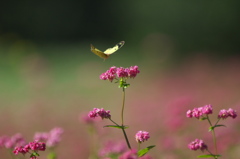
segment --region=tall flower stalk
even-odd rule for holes
[[[201,158],[212,157],[215,159],[217,159],[222,156],[218,154],[217,141],[216,142],[215,128],[224,126],[226,125],[220,125],[218,124],[221,119],[225,119],[229,117],[232,117],[233,119],[237,117],[237,112],[234,110],[230,108],[227,110],[224,109],[219,112],[217,122],[213,125],[209,117],[209,115],[213,113],[213,110],[212,105],[206,105],[202,107],[195,108],[192,110],[188,110],[186,114],[187,117],[190,118],[194,117],[200,120],[200,121],[207,120],[210,126],[208,130],[212,132],[213,141],[215,152],[216,153],[213,153],[209,150],[207,145],[202,141],[204,140],[196,139],[193,141],[188,145],[189,149],[193,150],[197,150],[199,149],[202,151],[206,150],[206,151],[210,153],[206,155],[201,155],[197,157]]]
[[[100,108],[94,108],[92,112],[91,110],[88,115],[91,118],[100,117],[103,119],[109,119],[115,125],[107,125],[103,127],[109,127],[118,128],[122,130],[126,143],[130,151],[129,151],[121,155],[120,158],[128,158],[133,155],[133,156],[140,157],[145,155],[151,148],[156,147],[154,146],[150,146],[142,150],[135,151],[135,149],[132,149],[126,132],[124,129],[129,128],[123,124],[125,124],[124,119],[125,102],[126,90],[130,85],[131,84],[127,83],[127,79],[131,78],[135,78],[140,71],[138,70],[138,66],[132,66],[128,68],[118,67],[113,66],[108,70],[100,75],[100,79],[103,80],[107,80],[111,82],[115,81],[114,82],[119,84],[118,87],[122,89],[122,106],[120,114],[121,122],[121,124],[116,123],[111,117],[110,112],[109,110],[104,110],[103,108],[99,109]],[[144,134],[146,134],[140,142],[140,140],[142,133],[142,131],[138,131],[140,132],[137,135],[136,140],[139,144],[140,145],[141,143],[149,138],[149,133],[144,131]]]
[[[116,80],[116,83],[119,83],[119,88],[122,88],[122,101],[121,118],[121,124],[120,126],[117,124],[112,120],[110,120],[120,128],[122,129],[124,136],[125,139],[129,149],[131,149],[131,145],[130,144],[125,130],[126,128],[124,124],[124,116],[125,102],[125,98],[126,88],[130,86],[130,84],[126,82],[128,78],[135,78],[140,71],[138,70],[138,66],[132,66],[128,68],[118,67],[112,66],[114,67],[112,67],[104,73],[100,75],[100,79],[104,80],[108,80],[111,82],[114,80]]]

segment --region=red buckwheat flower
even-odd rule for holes
[[[105,119],[111,118],[110,112],[108,109],[107,111],[102,108],[101,109],[97,108],[94,108],[92,112],[91,110],[88,115],[90,118],[94,118],[100,116],[102,119],[107,118]]]
[[[199,149],[202,151],[206,150],[207,149],[207,145],[202,141],[204,140],[196,139],[195,140],[190,143],[189,143],[188,147],[190,150],[194,150],[195,151]]]
[[[135,136],[136,141],[139,143],[141,143],[148,140],[150,137],[149,132],[145,131],[138,131]]]

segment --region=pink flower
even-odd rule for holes
[[[195,108],[192,110],[188,110],[186,114],[187,117],[190,118],[194,117],[198,119],[204,115],[212,114],[213,112],[212,105],[208,104],[210,105],[206,105],[202,107]]]
[[[12,152],[16,155],[19,153],[25,154],[30,151],[28,150],[29,149],[22,146],[18,147],[15,147],[14,151]]]
[[[58,127],[55,127],[57,128],[53,128],[49,133],[49,136],[47,141],[46,144],[48,147],[53,147],[57,145],[61,140],[61,135],[63,134],[64,130],[62,128]]]
[[[108,80],[112,82],[112,81],[117,78],[115,77],[122,78],[132,78],[136,77],[137,74],[141,72],[138,70],[138,66],[131,66],[128,68],[118,67],[112,66],[114,67],[110,67],[110,69],[100,75],[100,79],[104,80]]]
[[[20,146],[16,147],[15,148],[13,151],[14,154],[16,155],[20,153],[24,154],[23,155],[29,152],[29,150],[31,150],[35,152],[40,151],[45,151],[46,147],[46,144],[42,142],[38,142],[36,139],[35,141],[31,142],[28,144],[24,146]],[[33,155],[34,157],[33,153],[31,156]]]
[[[228,112],[228,115],[234,119],[237,117],[237,113],[236,110],[231,109],[233,108],[229,108],[227,112]]]
[[[1,136],[0,139],[0,149],[2,146],[3,148],[5,144],[9,139],[10,141],[10,137],[6,136]]]
[[[221,109],[218,115],[218,118],[226,119],[229,115],[227,110],[226,109],[222,109],[222,111]]]
[[[208,104],[210,105],[205,105],[202,109],[202,113],[205,114],[212,114],[213,112],[213,110],[212,105]]]
[[[192,110],[188,110],[186,114],[186,117],[191,118],[193,117],[192,112]]]
[[[116,75],[117,73],[117,77],[121,78],[124,77],[122,78],[127,78],[128,76],[128,71],[126,70],[129,70],[122,67],[118,67],[120,68],[117,68]]]
[[[198,119],[203,115],[202,111],[202,107],[198,107],[200,108],[194,108],[192,111],[192,116],[197,118]]]
[[[207,149],[207,145],[202,141],[204,140],[196,139],[195,140],[190,143],[189,143],[188,147],[190,150],[194,150],[195,151],[199,149],[202,151],[206,150]]]
[[[91,110],[88,115],[90,118],[94,118],[100,116],[102,119],[107,118],[105,119],[111,118],[110,111],[109,110],[105,111],[103,108],[99,109],[99,108],[94,108],[92,112]]]
[[[137,74],[141,72],[138,70],[138,66],[132,66],[129,68],[128,75],[131,79],[132,78],[136,77]]]
[[[4,146],[4,147],[8,149],[12,149],[17,146],[22,146],[26,144],[26,142],[22,135],[19,133],[16,134],[11,137],[6,136],[0,137],[0,147]]]
[[[103,80],[107,80],[108,78],[106,71],[104,74],[103,72],[100,76],[100,79]]]
[[[138,131],[135,136],[136,141],[139,143],[141,143],[148,140],[150,137],[149,132],[145,131]]]
[[[48,139],[49,135],[47,132],[41,132],[43,133],[38,132],[36,134],[35,132],[34,139],[35,140],[42,141],[46,141]]]
[[[110,156],[112,154],[121,154],[127,151],[128,149],[125,142],[119,141],[121,142],[117,141],[119,142],[107,141],[109,142],[105,143],[103,148],[99,151],[99,155],[102,157],[106,156]]]
[[[45,151],[46,147],[46,144],[42,142],[38,142],[36,139],[35,141],[31,142],[27,145],[23,148],[25,148],[32,149],[30,150],[36,151],[40,150],[41,151]]]
[[[229,110],[224,109],[220,110],[219,115],[218,113],[218,118],[226,119],[226,118],[230,117],[234,118],[233,119],[237,117],[237,113],[235,109],[234,111],[232,108],[227,109]]]
[[[98,117],[98,108],[93,108],[93,111],[90,111],[88,114],[89,117],[92,118]]]
[[[136,149],[132,149],[126,152],[122,155],[118,158],[120,159],[138,159],[137,150]]]
[[[113,66],[111,68],[110,66],[109,72],[113,74],[117,73],[116,72],[117,67]]]
[[[46,145],[49,147],[53,147],[57,145],[61,140],[61,136],[64,131],[62,128],[58,127],[55,127],[57,128],[53,128],[50,132],[35,133],[34,138],[35,140],[42,141],[46,142]]]

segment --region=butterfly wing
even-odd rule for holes
[[[114,48],[109,48],[103,52],[104,54],[109,55],[117,51],[118,50],[124,45],[125,41],[122,41],[120,42],[113,47]]]
[[[91,51],[98,56],[104,59],[107,59],[109,55],[108,55],[96,48],[91,44]]]

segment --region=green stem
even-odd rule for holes
[[[122,129],[125,139],[129,149],[131,149],[131,147],[126,133],[123,125],[122,125],[121,129]],[[113,122],[115,125],[120,126],[120,125],[115,122],[110,118],[108,119]]]
[[[120,126],[120,125],[115,122],[110,118],[109,117],[110,122],[111,120],[115,125]]]
[[[129,149],[131,149],[131,147],[127,136],[124,128],[122,126],[122,130],[127,144]]]
[[[212,133],[214,146],[215,148],[215,154],[218,154],[217,145],[216,141],[216,137],[214,129],[211,130]],[[212,127],[212,124],[207,114],[207,119],[211,127]],[[218,122],[217,121],[217,123],[218,123]]]
[[[121,124],[123,133],[126,141],[129,149],[131,149],[131,147],[126,133],[124,127],[124,115],[122,114],[124,114],[125,100],[125,88],[123,87],[122,97],[123,99],[122,104],[121,119]]]
[[[124,114],[125,100],[125,89],[123,86],[123,90],[122,97],[123,98],[122,105],[121,117],[121,121],[122,125],[121,123],[122,127],[124,124],[124,118],[123,114]]]
[[[220,117],[217,122],[216,122],[214,126],[216,126],[221,119]]]

